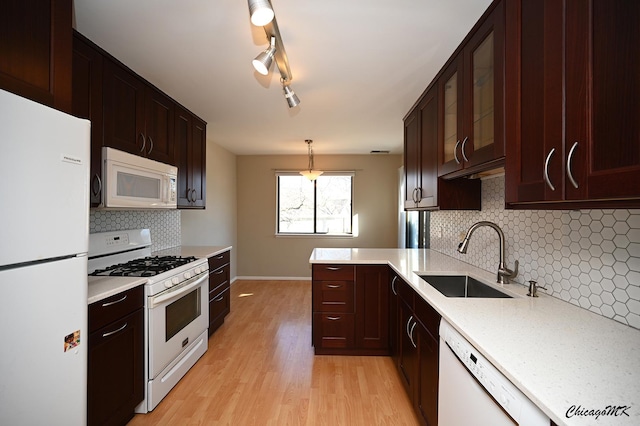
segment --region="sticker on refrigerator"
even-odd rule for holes
[[[78,330],[64,337],[64,352],[66,352],[76,347],[80,344],[80,330]]]

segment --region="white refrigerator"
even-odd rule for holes
[[[87,353],[87,255],[88,247],[90,123],[10,93],[0,89],[0,425],[86,425]]]

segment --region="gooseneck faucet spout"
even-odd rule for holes
[[[468,230],[463,240],[458,247],[458,252],[462,254],[466,254],[471,235],[480,227],[487,226],[493,228],[498,233],[499,239],[499,265],[497,273],[497,282],[503,284],[508,284],[511,278],[517,276],[519,263],[516,259],[515,264],[515,269],[513,270],[506,267],[505,260],[505,238],[502,229],[495,223],[488,221],[481,221],[472,225]]]

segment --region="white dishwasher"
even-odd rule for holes
[[[446,320],[441,320],[440,329],[438,425],[445,426],[491,425],[549,426],[551,420],[488,361],[463,337]]]

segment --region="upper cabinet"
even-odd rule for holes
[[[72,41],[72,0],[3,0],[0,4],[0,88],[1,88],[65,112],[71,112],[71,102],[72,91],[71,87]]]
[[[113,61],[106,59],[104,70],[104,145],[165,163],[173,164],[173,146],[175,105],[172,100],[136,75]]]
[[[449,178],[467,175],[480,171],[498,167],[503,164],[505,152],[504,123],[504,89],[505,27],[504,2],[498,1],[493,4],[483,16],[441,72],[437,80],[440,102],[440,117],[441,129],[438,157],[438,175]]]
[[[178,166],[178,208],[205,208],[206,158],[206,123],[159,90],[79,33],[73,31],[73,94],[72,113],[76,116],[89,119],[92,123],[91,134],[91,172],[90,191],[91,207],[100,207],[102,197],[101,165],[103,145],[165,163]]]
[[[438,117],[438,105],[437,86],[433,85],[423,96],[418,104],[405,118],[405,154],[404,158],[405,176],[405,199],[404,206],[406,210],[425,209],[457,209],[461,210],[480,209],[481,197],[480,180],[460,179],[445,180],[438,177],[438,136],[439,132]]]
[[[183,108],[177,106],[176,110],[175,133],[175,152],[174,156],[178,169],[178,198],[177,203],[179,208],[204,208],[206,192],[205,172],[206,158],[206,123]]]
[[[564,0],[529,0],[507,2],[507,94],[506,129],[508,138],[506,168],[506,204],[511,207],[557,208],[566,209],[597,207],[640,207],[640,71],[640,61],[637,52],[640,47],[640,2],[620,0]]]

